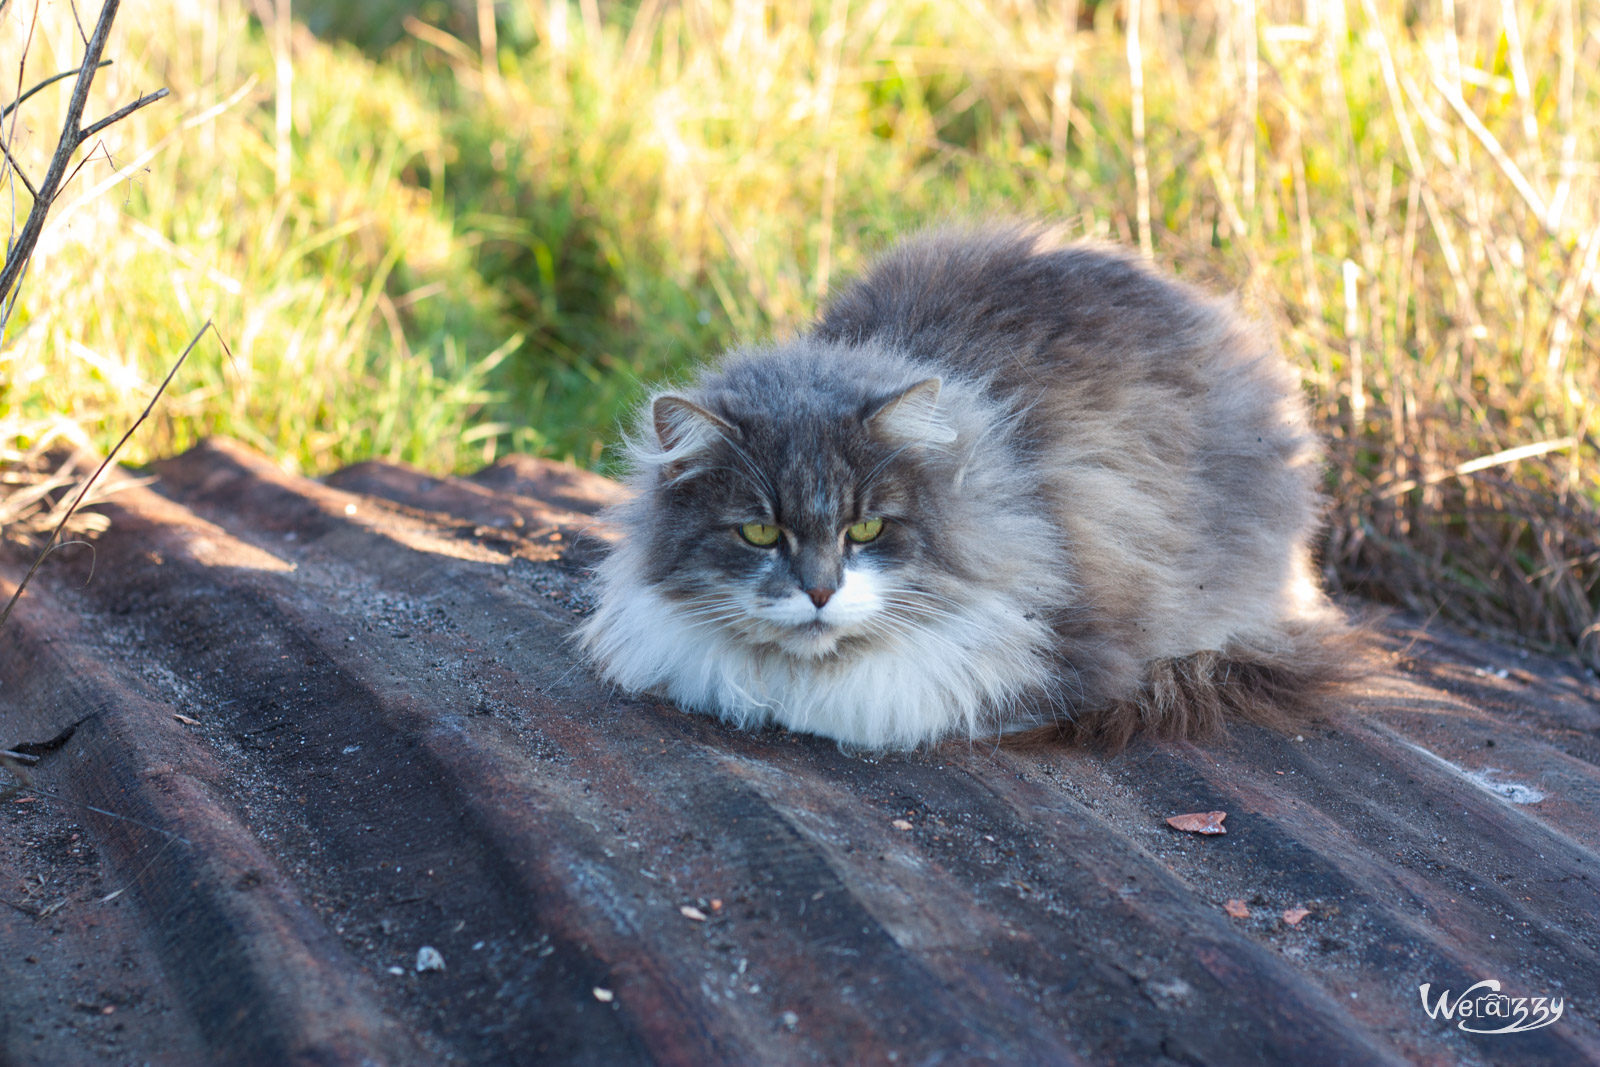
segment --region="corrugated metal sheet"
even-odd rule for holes
[[[1573,669],[1396,623],[1386,633],[1393,660],[1342,713],[1288,737],[1246,728],[1214,747],[1140,744],[1115,757],[1057,747],[1022,751],[963,745],[867,760],[801,735],[737,733],[665,706],[608,693],[575,662],[568,636],[580,605],[589,513],[616,488],[590,475],[520,458],[460,481],[369,463],[319,483],[286,475],[242,446],[218,440],[157,466],[154,482],[118,493],[89,578],[88,552],[58,554],[0,636],[0,743],[34,754],[33,787],[5,800],[0,826],[3,1057],[16,1063],[546,1063],[1600,1062],[1600,689]],[[1564,997],[1561,1020],[1529,1033],[1474,1037],[1423,1011],[1418,985],[1458,992],[1488,977],[1516,995]],[[1228,834],[1204,839],[1168,828],[1167,815],[1225,809]],[[0,596],[25,569],[13,559],[0,566]],[[422,947],[436,949],[444,969],[417,970]]]

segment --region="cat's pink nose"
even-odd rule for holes
[[[820,610],[829,600],[836,590],[825,588],[812,588],[805,591],[816,608]]]

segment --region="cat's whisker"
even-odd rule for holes
[[[863,491],[873,488],[879,475],[885,471],[894,460],[898,459],[910,445],[902,445],[886,454],[860,481],[861,487]]]
[[[679,617],[690,623],[706,625],[720,625],[738,621],[748,617],[746,613],[741,610],[728,609],[719,611],[710,609],[682,612]]]
[[[929,616],[925,615],[919,617],[914,615],[886,612],[879,616],[884,622],[907,628],[915,628],[920,631],[943,638],[943,632],[937,624],[962,621],[958,615]]]
[[[739,460],[743,471],[755,484],[758,493],[764,497],[770,506],[775,506],[781,497],[772,481],[749,454],[745,448],[734,442],[729,443],[735,458]]]
[[[946,605],[958,611],[965,609],[967,604],[955,598],[918,590],[902,592],[886,592],[883,597],[886,603],[918,610],[939,610]]]
[[[912,619],[885,614],[879,617],[882,629],[900,636],[922,638],[947,649],[956,647],[955,642],[941,630]]]
[[[892,611],[929,619],[947,619],[958,620],[963,618],[963,611],[967,606],[952,602],[950,608],[936,604],[911,601],[897,601],[885,597],[885,611]]]

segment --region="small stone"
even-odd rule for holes
[[[442,954],[431,946],[423,945],[418,951],[415,966],[416,971],[420,972],[429,971],[442,971],[447,968]]]

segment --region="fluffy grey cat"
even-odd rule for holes
[[[1319,522],[1319,454],[1294,372],[1237,311],[1108,248],[1058,243],[1045,229],[1018,226],[938,230],[903,242],[835,300],[812,332],[786,344],[735,350],[689,388],[655,395],[630,446],[632,496],[607,516],[622,538],[597,570],[597,607],[580,632],[587,654],[612,683],[747,727],[773,723],[873,749],[1046,728],[1119,746],[1137,732],[1193,737],[1216,729],[1229,711],[1267,720],[1303,705],[1336,672],[1344,623],[1314,582],[1308,543]]]

